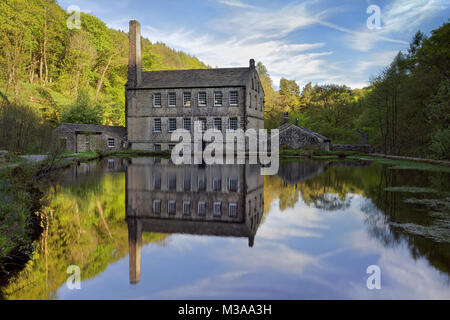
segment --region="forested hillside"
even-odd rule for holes
[[[0,85],[1,99],[24,107],[28,106],[45,120],[55,125],[63,121],[124,125],[124,86],[126,82],[128,57],[128,33],[108,28],[100,19],[88,14],[81,13],[81,30],[67,28],[68,13],[59,6],[56,1],[46,0],[1,0],[0,6]],[[164,43],[152,43],[147,39],[142,40],[143,59],[143,68],[148,71],[166,69],[205,68],[208,67],[193,56],[168,48]],[[77,118],[81,110],[85,115]]]

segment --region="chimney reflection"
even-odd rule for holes
[[[255,235],[262,217],[264,205],[263,178],[260,174],[260,167],[256,165],[173,165],[169,159],[147,158],[133,158],[128,165],[126,173],[126,220],[128,224],[130,269],[130,283],[135,284],[140,281],[140,273],[142,232],[148,232],[174,234],[175,233],[214,236],[243,237],[248,238],[248,246],[253,248]]]

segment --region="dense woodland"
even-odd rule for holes
[[[128,40],[127,33],[109,28],[99,19],[89,14],[81,14],[81,30],[70,30],[66,25],[68,14],[54,0],[5,0],[0,3],[0,137],[0,148],[18,152],[46,152],[49,131],[62,122],[120,125],[124,125],[124,86],[127,74]],[[275,90],[268,71],[262,62],[258,63],[257,67],[266,95],[266,129],[275,128],[281,124],[284,112],[289,112],[291,121],[327,136],[335,143],[362,143],[362,136],[367,136],[370,144],[383,153],[441,159],[450,159],[450,122],[449,89],[450,26],[447,22],[427,36],[419,31],[412,40],[410,47],[407,51],[399,53],[391,64],[371,80],[370,86],[360,89],[352,89],[346,86],[331,84],[308,84],[302,89],[294,80],[282,79],[279,85],[279,90]],[[203,62],[185,53],[171,49],[162,43],[153,43],[146,39],[142,39],[143,70],[209,68]]]

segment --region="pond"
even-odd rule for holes
[[[397,169],[376,162],[333,160],[325,161],[299,160],[282,162],[277,176],[261,176],[257,165],[208,165],[174,166],[168,159],[152,158],[112,158],[72,167],[59,175],[56,182],[46,189],[43,210],[44,232],[36,242],[34,255],[23,270],[12,278],[7,286],[0,289],[6,299],[419,299],[450,299],[450,173],[442,172]],[[73,281],[73,270],[80,270],[81,283],[78,290]]]

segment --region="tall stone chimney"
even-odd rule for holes
[[[140,29],[140,23],[135,20],[131,20],[129,24],[129,53],[128,76],[128,88],[134,88],[140,86],[142,79],[141,49],[141,45],[140,36],[141,38]]]
[[[255,68],[255,60],[254,59],[250,59],[249,62],[249,67],[251,68]]]

